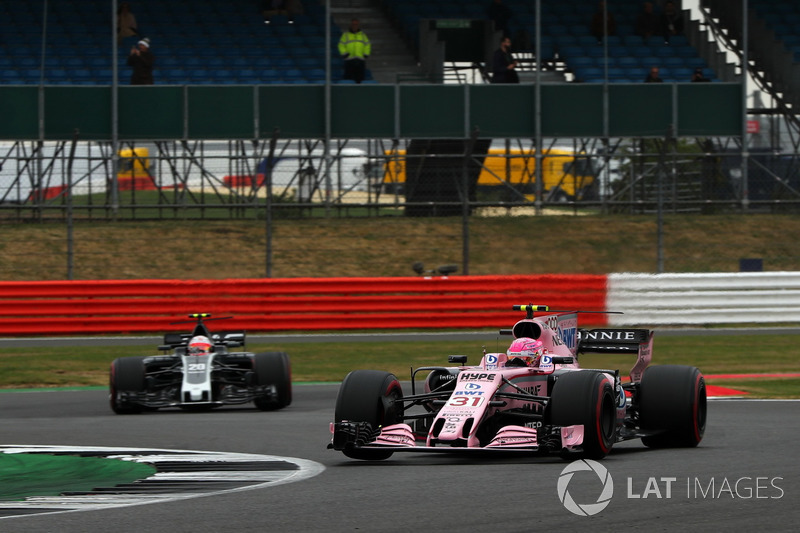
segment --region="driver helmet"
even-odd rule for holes
[[[204,336],[194,336],[190,341],[188,347],[188,353],[191,355],[203,355],[211,352],[212,344],[208,338]]]
[[[509,360],[516,358],[520,359],[528,366],[537,367],[543,351],[543,343],[541,341],[526,337],[521,337],[514,340],[508,348],[507,353]]]

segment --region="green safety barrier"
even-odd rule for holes
[[[468,138],[476,128],[482,138],[534,138],[539,118],[543,137],[665,137],[670,129],[676,137],[743,136],[743,91],[739,83],[591,84],[570,83],[542,84],[538,113],[535,84],[503,85],[363,85],[330,87],[330,115],[326,113],[327,94],[325,85],[285,86],[118,86],[118,111],[117,134],[119,140],[228,139],[269,139],[277,129],[283,139],[322,138],[329,131],[332,138]],[[81,140],[109,141],[113,137],[112,86],[0,86],[0,140],[70,140],[77,133]]]

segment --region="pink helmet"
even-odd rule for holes
[[[508,348],[507,353],[510,361],[513,358],[519,358],[528,366],[538,366],[540,358],[543,352],[543,343],[541,341],[526,337],[521,337],[514,340]]]
[[[188,353],[191,355],[203,355],[211,352],[212,344],[208,338],[204,336],[194,336],[190,341],[188,347]]]

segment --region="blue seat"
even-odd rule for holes
[[[600,58],[604,57],[605,53],[604,47],[595,45],[596,46],[586,48],[585,52],[589,57],[596,58]]]
[[[634,80],[638,82],[644,80],[647,71],[640,66],[638,67],[625,67],[625,77],[629,80]]]
[[[164,78],[175,81],[179,81],[187,79],[187,74],[185,69],[181,68],[172,68],[164,71]]]
[[[565,46],[560,48],[560,56],[568,61],[581,57],[587,57],[584,47],[575,45],[571,45],[569,46]]]
[[[236,82],[239,80],[238,75],[234,75],[234,73],[229,69],[220,68],[214,69],[211,73],[211,77],[216,81],[221,83],[232,82]]]
[[[684,58],[695,57],[698,55],[697,50],[693,47],[689,45],[683,46],[677,46],[673,48],[673,55]]]
[[[702,68],[706,67],[705,60],[699,57],[695,57],[693,58],[687,58],[685,61],[685,65],[690,68],[694,69],[695,68]]]
[[[663,36],[653,35],[649,37],[643,42],[649,46],[655,47],[664,46],[665,40]]]
[[[628,50],[626,46],[622,45],[608,45],[608,55],[614,57],[618,57],[629,56]]]
[[[324,81],[325,77],[325,70],[320,68],[306,69],[306,78],[311,80],[318,81]]]
[[[575,74],[578,79],[582,81],[586,81],[591,79],[604,78],[604,69],[597,67],[583,67],[579,69],[576,69]]]
[[[628,51],[631,56],[641,58],[653,56],[653,51],[650,47],[645,45],[640,44],[636,46],[627,46]]]
[[[284,70],[281,76],[284,80],[291,80],[305,77],[300,69],[294,68]]]
[[[624,57],[617,58],[616,64],[621,67],[628,68],[640,68],[641,64],[640,60],[635,57],[628,56]]]
[[[682,34],[678,35],[670,36],[669,40],[670,46],[685,46],[689,45],[688,39],[685,35]]]
[[[616,67],[608,68],[608,75],[609,79],[627,78],[628,74],[627,70],[623,68]]]
[[[251,83],[258,78],[254,69],[238,69],[236,72],[236,78],[247,83]]]
[[[695,70],[684,66],[676,67],[677,68],[672,69],[672,76],[675,81],[680,82],[689,82]]]
[[[259,76],[262,81],[273,80],[279,80],[280,76],[278,70],[273,68],[267,68],[269,69],[264,69],[260,71],[260,76]]]
[[[672,68],[685,67],[685,62],[684,58],[678,57],[665,57],[662,62],[663,66]]]
[[[583,56],[579,56],[568,60],[567,63],[568,66],[573,69],[578,69],[584,67],[589,67],[596,66],[596,63],[594,59],[589,57]]]
[[[87,68],[80,68],[76,69],[71,69],[68,71],[68,75],[71,80],[75,82],[79,82],[88,81],[93,79],[93,74],[91,70]]]

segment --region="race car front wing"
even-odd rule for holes
[[[270,400],[277,398],[277,391],[274,385],[267,385],[244,388],[227,385],[220,388],[215,398],[203,398],[199,400],[190,400],[182,397],[178,387],[167,387],[156,390],[139,392],[123,391],[117,391],[117,401],[122,404],[135,405],[150,408],[176,407],[190,405],[234,405],[247,403],[259,398]]]
[[[439,446],[430,446],[418,445],[413,429],[407,424],[397,424],[375,428],[367,422],[357,422],[344,421],[330,424],[332,439],[327,449],[341,450],[350,449],[390,449],[397,452],[405,451],[428,452],[491,450],[511,451],[570,452],[579,450],[584,438],[584,425],[558,426],[544,426],[537,428],[511,425],[501,428],[489,443],[480,447],[472,447],[445,445]]]

